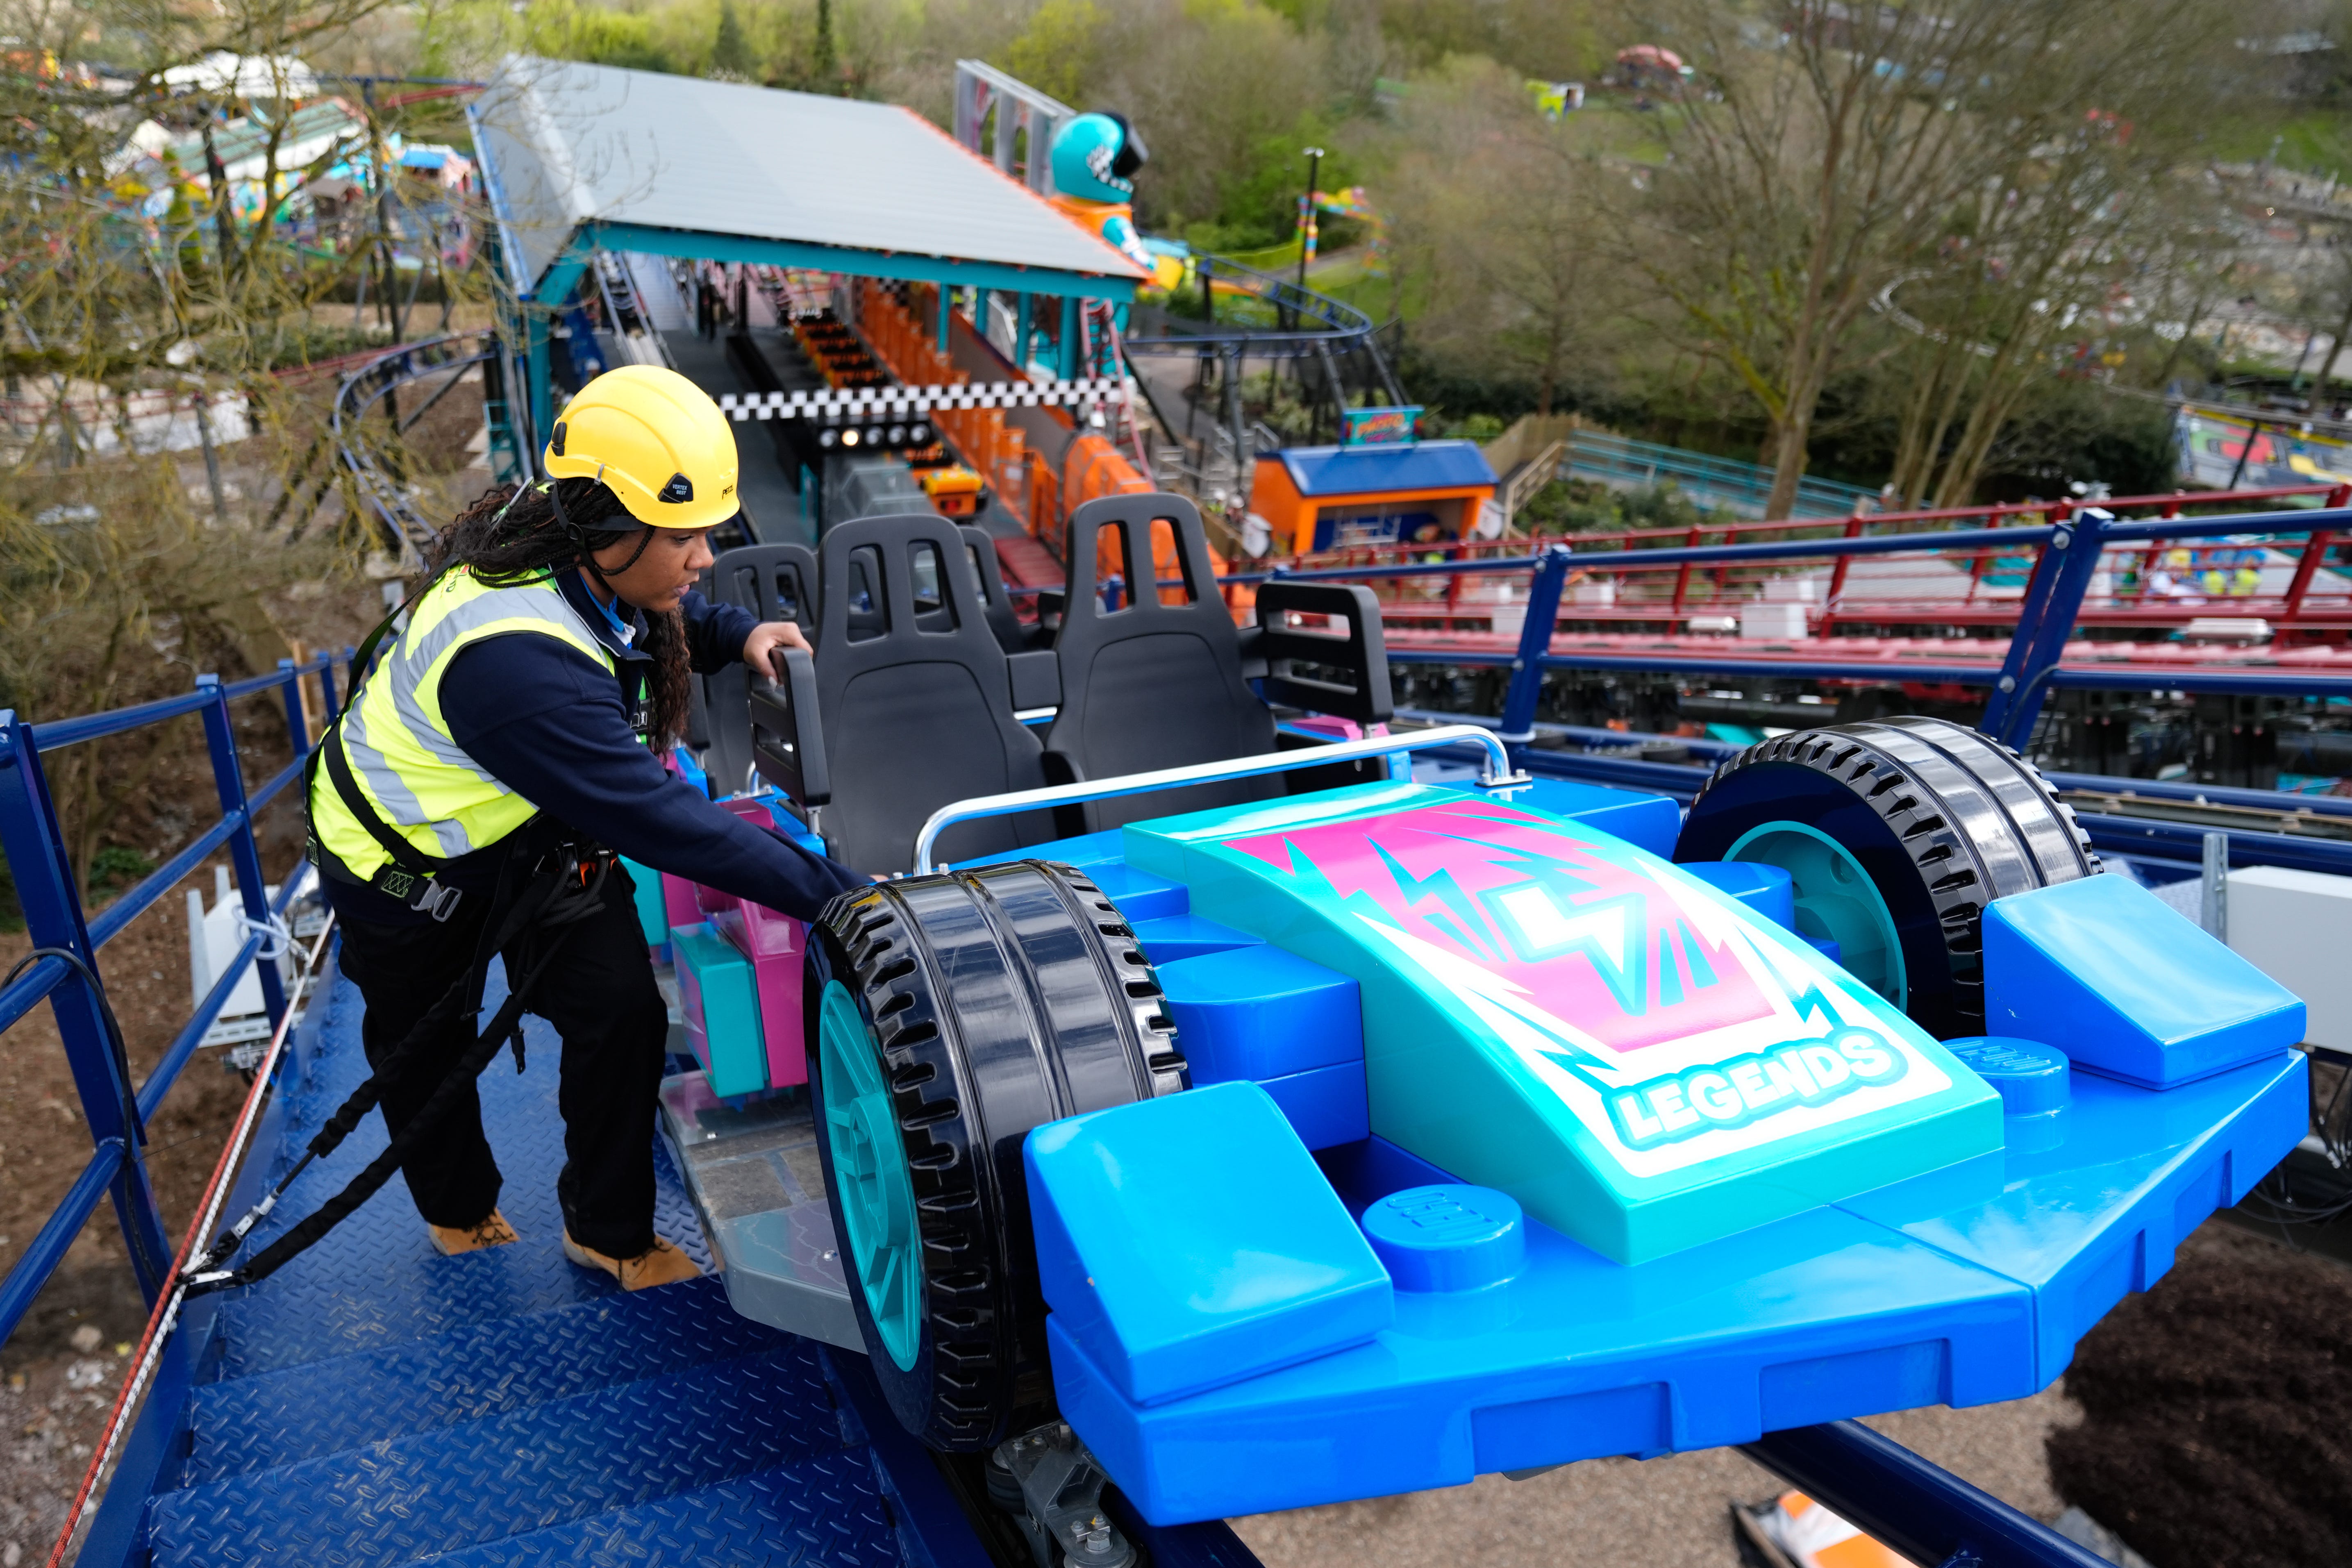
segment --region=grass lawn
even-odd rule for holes
[[[2210,154],[2218,163],[2256,162],[2269,154],[2274,137],[2278,142],[2274,162],[2281,168],[2352,178],[2352,113],[2328,110],[2309,110],[2283,118],[2266,114],[2251,114],[2240,120],[2220,123],[2213,128],[2208,144]]]

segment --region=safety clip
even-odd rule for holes
[[[427,879],[408,907],[413,910],[427,913],[437,922],[447,922],[463,898],[463,889]]]

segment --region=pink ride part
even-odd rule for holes
[[[805,923],[764,907],[709,888],[698,888],[697,897],[715,930],[751,962],[762,1025],[770,1089],[806,1083],[807,1077],[802,1023],[802,973],[805,937]],[[772,826],[774,819],[763,802],[737,800],[719,803],[723,808],[762,828]]]

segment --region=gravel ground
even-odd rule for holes
[[[2052,1459],[2070,1495],[2159,1568],[2293,1568],[2352,1562],[2352,1444],[2345,1431],[2352,1405],[2352,1269],[2235,1227],[2209,1224],[2181,1249],[2170,1275],[2149,1294],[2126,1300],[2081,1342],[2070,1377],[2086,1410],[2086,1422],[2054,1439]]]
[[[1270,1568],[1453,1568],[1471,1561],[1486,1568],[1730,1568],[1738,1560],[1727,1514],[1731,1503],[1753,1503],[1782,1490],[1782,1482],[1731,1449],[1717,1449],[1644,1461],[1617,1458],[1583,1462],[1521,1482],[1486,1477],[1470,1486],[1237,1520],[1234,1528]],[[1874,1418],[1868,1425],[2037,1517],[2053,1521],[2063,1507],[2052,1488],[2042,1447],[2050,1431],[2079,1421],[2080,1412],[2057,1388],[2025,1400],[1965,1410],[1933,1408]]]

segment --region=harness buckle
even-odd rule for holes
[[[413,910],[427,913],[437,922],[447,922],[464,897],[464,889],[429,879],[423,883],[416,896],[407,906]]]

